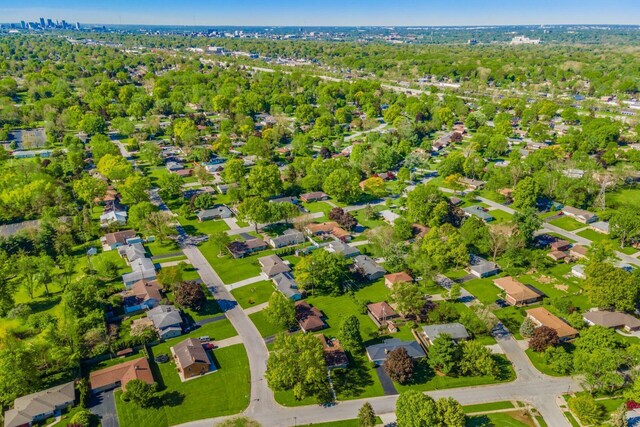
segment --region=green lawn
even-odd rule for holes
[[[197,338],[203,336],[209,336],[211,340],[218,341],[237,336],[237,332],[231,323],[228,319],[222,319],[204,325],[194,330],[187,334],[165,341],[172,346],[181,341],[187,338]]]
[[[484,279],[474,279],[464,283],[464,288],[473,295],[481,302],[486,305],[490,305],[496,302],[500,297],[501,290],[493,284],[493,278],[486,278]]]
[[[463,407],[464,411],[466,414],[487,412],[492,411],[514,408],[513,402],[509,401],[502,401],[500,402],[493,402],[489,403],[472,405],[468,405]]]
[[[236,259],[229,255],[218,257],[218,251],[212,247],[211,242],[205,242],[199,247],[207,260],[218,274],[225,284],[230,284],[259,275],[261,271],[260,266],[257,260],[262,257],[276,253],[276,250],[265,250],[243,258]]]
[[[568,231],[572,231],[577,229],[586,227],[586,224],[581,223],[574,219],[570,217],[566,216],[561,217],[550,221],[550,224],[557,226],[563,229]]]
[[[355,211],[351,212],[355,217],[360,225],[370,229],[385,225],[386,223],[380,217],[376,219],[370,219],[366,216],[364,206],[363,209],[359,209]],[[374,210],[377,212],[387,209],[385,206],[373,206]]]
[[[521,411],[514,411],[512,412],[498,413],[474,416],[468,418],[466,426],[469,427],[531,427],[536,426],[530,418],[522,415]]]
[[[360,425],[358,419],[349,419],[351,420],[346,420],[329,422],[325,423],[307,424],[303,425],[303,426],[326,427],[359,427]],[[376,424],[382,424],[382,420],[378,417],[376,417]]]
[[[494,209],[490,211],[489,210],[489,214],[493,216],[495,218],[495,222],[498,223],[503,223],[508,222],[512,220],[512,215],[502,210],[498,209]]]
[[[267,337],[272,336],[284,331],[284,329],[275,326],[270,322],[265,313],[264,310],[258,312],[250,314],[249,317],[254,324],[258,330],[262,337]]]
[[[502,308],[494,311],[494,313],[500,320],[509,330],[513,334],[516,339],[523,339],[519,332],[519,329],[524,319],[523,309],[518,307],[509,306],[509,307]]]
[[[310,212],[308,213],[312,213],[323,212],[328,217],[328,213],[333,207],[327,203],[322,201],[318,201],[316,202],[306,203],[302,203],[302,206]]]
[[[182,253],[182,251],[178,243],[174,240],[168,240],[161,243],[158,239],[153,242],[144,244],[151,256],[156,256],[169,254]]]
[[[244,309],[267,302],[274,290],[273,282],[269,280],[266,280],[240,287],[232,290],[231,293],[243,309]]]
[[[623,206],[629,206],[640,210],[640,189],[636,188],[631,189],[619,189],[614,192],[607,195],[609,201],[611,205],[616,207]]]
[[[594,242],[610,241],[615,249],[628,255],[634,255],[638,250],[631,246],[627,246],[623,248],[620,245],[620,241],[617,239],[613,239],[608,235],[595,231],[591,229],[587,229],[577,233],[580,236],[588,239]]]
[[[201,222],[194,216],[187,218],[181,216],[179,219],[180,224],[182,225],[186,233],[193,235],[203,235],[201,234],[209,235],[215,232],[220,231],[226,231],[230,229],[228,225],[222,220],[206,220]]]
[[[186,382],[181,382],[173,361],[158,365],[153,360],[154,354],[169,354],[170,343],[162,343],[152,349],[151,359],[154,376],[161,390],[157,403],[149,408],[143,409],[133,403],[126,403],[121,400],[121,391],[116,392],[116,407],[121,427],[162,427],[179,424],[200,419],[235,414],[240,412],[248,406],[250,393],[250,378],[248,362],[244,346],[237,345],[215,350],[213,354],[218,371]]]
[[[566,374],[560,374],[556,372],[548,366],[544,359],[544,353],[539,352],[535,352],[533,349],[529,348],[525,352],[536,369],[545,374],[551,376],[558,376],[556,377],[566,376]]]
[[[461,387],[467,387],[513,381],[516,377],[510,363],[507,358],[501,355],[493,355],[501,369],[500,375],[496,378],[488,376],[464,377],[438,376],[428,365],[425,360],[421,361],[417,367],[415,377],[411,383],[403,385],[395,383],[397,391],[400,392],[411,390],[426,391],[438,390]]]

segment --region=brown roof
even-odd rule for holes
[[[585,313],[583,317],[585,320],[593,324],[609,328],[627,327],[631,329],[635,329],[640,328],[640,320],[637,318],[627,313],[606,311],[593,311]]]
[[[588,252],[588,248],[585,247],[580,245],[575,245],[571,248],[570,252],[573,254],[576,254],[580,256],[586,257]]]
[[[110,245],[117,243],[125,244],[127,239],[132,238],[136,236],[136,232],[133,230],[124,230],[104,235],[104,239],[107,244]]]
[[[210,364],[210,361],[202,344],[199,340],[193,338],[189,338],[171,347],[176,357],[176,362],[182,370],[195,363],[203,363]]]
[[[567,254],[564,252],[557,250],[550,252],[547,255],[555,260],[559,260],[563,259],[567,257]]]
[[[342,237],[349,236],[349,233],[341,228],[336,222],[330,221],[332,222],[327,222],[318,224],[314,223],[308,224],[307,227],[308,231],[313,234],[322,233],[330,233],[338,237]]]
[[[577,335],[578,331],[558,317],[549,312],[545,307],[538,307],[532,309],[526,310],[527,316],[531,318],[542,326],[546,326],[555,330],[560,338],[571,337]]]
[[[148,384],[154,384],[154,379],[147,358],[142,357],[97,371],[90,373],[90,382],[92,390],[115,384],[119,382],[123,391],[128,382],[135,379],[139,379]]]
[[[564,240],[556,240],[550,244],[551,249],[556,250],[557,250],[568,247],[570,244],[568,241]]]
[[[507,295],[512,297],[516,302],[521,302],[533,299],[540,297],[539,293],[536,292],[510,276],[505,277],[493,280],[494,284],[504,291]]]
[[[368,304],[367,307],[368,311],[378,320],[384,320],[393,317],[397,317],[397,313],[393,309],[387,302],[383,301],[383,302]]]
[[[340,343],[337,339],[332,339],[328,340],[324,334],[319,334],[314,336],[319,339],[323,346],[325,360],[328,368],[330,368],[347,365],[349,363],[348,358],[345,352]]]
[[[133,295],[139,300],[143,302],[152,299],[159,301],[162,299],[161,288],[157,280],[148,281],[144,280],[139,281],[134,283],[131,289]]]
[[[324,328],[326,324],[322,318],[323,316],[321,312],[316,307],[312,307],[304,300],[295,303],[296,320],[297,320],[301,328],[305,331],[312,331]]]
[[[411,282],[414,280],[413,279],[410,275],[405,272],[401,272],[397,273],[393,273],[385,275],[384,278],[392,284],[400,283],[405,282]]]

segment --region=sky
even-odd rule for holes
[[[133,24],[229,26],[404,26],[508,25],[543,24],[625,24],[640,25],[640,0],[359,0],[4,0],[0,0],[0,22],[34,21],[41,17],[73,22],[111,24]]]

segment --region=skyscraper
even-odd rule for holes
[[[24,20],[22,20],[21,23],[21,28],[24,29],[26,28],[26,24]]]
[[[45,22],[44,18],[40,18],[40,26],[43,28],[45,28]]]

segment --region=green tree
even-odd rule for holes
[[[94,200],[103,197],[106,193],[107,187],[108,187],[106,183],[100,180],[94,178],[88,175],[83,175],[81,179],[73,181],[73,190],[77,198],[84,202],[89,206],[93,206]]]
[[[426,395],[421,392],[413,390],[409,390],[400,394],[396,403],[396,413],[397,423],[399,427],[423,427],[440,426],[442,420],[436,403],[431,397]]]
[[[453,371],[461,356],[460,348],[456,342],[452,340],[451,336],[446,334],[441,334],[434,340],[429,348],[428,359],[429,366],[433,369],[438,371],[446,375]]]
[[[372,406],[369,402],[365,402],[358,412],[358,427],[374,427],[376,424],[376,416]]]
[[[583,394],[571,398],[568,403],[570,409],[579,419],[583,425],[588,425],[597,424],[602,420],[604,413],[604,408],[598,403],[595,400],[590,394]]]
[[[314,396],[321,402],[326,402],[330,400],[329,387],[326,372],[326,364],[322,344],[313,334],[296,334],[290,335],[282,334],[277,336],[267,362],[267,369],[265,374],[269,387],[276,391],[292,390],[295,398],[301,400],[307,397]]]
[[[338,334],[342,347],[352,353],[358,352],[363,349],[363,339],[361,335],[359,319],[354,315],[350,315],[342,320]]]
[[[485,347],[478,341],[467,341],[462,344],[462,356],[459,365],[460,374],[475,376],[487,375],[485,376],[495,376],[498,372],[498,367],[492,355],[490,350]]]
[[[145,227],[146,221],[149,216],[153,213],[158,211],[159,208],[148,201],[144,201],[131,206],[128,212],[128,221],[129,225],[137,229],[141,229]]]
[[[269,321],[271,323],[279,328],[286,329],[290,328],[296,324],[295,313],[295,305],[293,301],[280,292],[277,291],[272,293],[269,299],[268,305],[265,309],[265,314]]]
[[[343,290],[342,284],[345,280],[345,273],[347,266],[347,261],[341,254],[328,252],[323,250],[316,250],[310,255],[302,258],[294,268],[296,278],[300,286],[313,294],[316,292],[323,294],[339,295]]]
[[[436,403],[442,422],[442,427],[465,427],[467,424],[467,419],[463,407],[459,402],[449,396],[448,398],[440,398]]]
[[[408,219],[424,225],[430,225],[437,226],[444,222],[448,213],[448,203],[443,193],[434,186],[430,185],[421,184],[408,194],[406,203]],[[446,208],[444,211],[436,208],[442,206]],[[437,214],[444,212],[444,216]]]
[[[184,181],[182,177],[176,174],[167,171],[160,175],[158,180],[158,184],[162,197],[166,197],[172,199],[178,197],[182,194],[181,192]]]
[[[122,395],[123,401],[132,402],[143,408],[150,406],[156,395],[156,389],[155,384],[149,384],[139,379],[133,379],[126,384],[125,391]]]
[[[640,236],[640,215],[636,209],[626,206],[624,206],[614,212],[609,221],[611,233],[614,237],[618,237],[620,240],[620,245],[624,248],[626,244]]]
[[[276,164],[270,164],[268,165],[257,165],[252,168],[248,174],[247,181],[251,189],[253,194],[266,198],[278,195],[282,192],[282,186],[281,173]]]
[[[540,189],[538,183],[533,177],[526,177],[517,183],[513,192],[514,208],[518,209],[535,208],[538,196],[540,195]]]
[[[119,155],[106,154],[98,161],[97,166],[98,171],[111,180],[116,181],[121,181],[125,179],[133,173],[131,164],[125,159]]]
[[[343,168],[335,170],[328,175],[322,186],[324,192],[340,201],[349,203],[357,200],[361,192],[359,185],[360,180],[358,175],[347,169],[341,169]]]
[[[585,288],[590,301],[597,306],[603,308],[614,308],[619,311],[630,311],[634,309],[638,300],[640,293],[640,280],[637,275],[631,274],[606,262],[592,262],[587,265],[585,272],[588,278],[585,281]]]
[[[140,149],[139,156],[143,161],[155,166],[162,164],[162,149],[157,143],[153,142],[145,142]]]
[[[128,176],[122,184],[117,187],[122,197],[123,203],[130,205],[139,203],[144,201],[148,201],[149,199],[147,192],[150,187],[150,182],[148,178],[138,174],[133,174],[135,175]]]
[[[240,184],[244,180],[246,173],[246,168],[242,159],[232,159],[227,162],[223,171],[222,176],[225,182],[229,184]]]
[[[400,282],[394,284],[390,293],[390,298],[397,306],[398,311],[406,316],[419,316],[426,303],[425,296],[418,286],[412,283]]]

